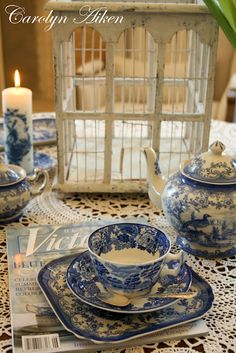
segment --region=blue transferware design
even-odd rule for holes
[[[57,136],[56,129],[55,114],[53,113],[36,113],[32,115],[33,131],[33,145],[55,144]],[[0,119],[0,150],[3,149],[4,141],[3,123],[3,119]]]
[[[0,223],[4,223],[12,221],[18,219],[26,205],[28,204],[30,197],[29,198],[31,186],[27,180],[24,180],[19,183],[15,184],[11,186],[1,187],[0,190],[0,209],[1,207],[0,216]]]
[[[177,238],[176,242],[179,246],[179,247],[183,249],[187,252],[199,257],[204,257],[209,259],[222,258],[226,258],[234,256],[236,253],[236,248],[235,246],[230,248],[230,249],[223,250],[219,248],[216,248],[212,247],[206,250],[205,251],[205,247],[202,247],[198,245],[194,247],[194,245],[192,242],[191,244],[182,237],[181,236],[177,236]]]
[[[170,177],[166,184],[162,194],[162,204],[164,212],[169,222],[178,231],[178,244],[182,249],[195,255],[205,257],[210,259],[231,256],[236,253],[236,161],[230,156],[223,153],[225,147],[221,142],[217,141],[210,146],[210,151],[204,153],[190,161],[184,162],[179,171]],[[149,172],[155,174],[155,171],[149,168]],[[148,149],[147,153],[153,154]],[[153,186],[158,190],[158,185]]]
[[[34,175],[30,176],[26,176],[24,169],[16,165],[8,165],[1,163],[1,158],[0,161],[0,223],[10,222],[18,218],[21,214],[24,208],[28,203],[32,197],[37,195],[41,193],[47,185],[48,179],[48,173],[44,170],[36,169]],[[32,186],[38,179],[42,175],[42,179],[39,183],[38,188],[33,190]]]
[[[18,109],[11,109],[7,108],[4,114],[5,136],[4,147],[5,145],[5,152],[7,159],[8,163],[13,164],[20,165],[24,157],[30,153],[32,146],[32,140],[31,136],[29,132],[29,126],[27,122],[27,118],[25,114],[20,114]]]
[[[157,311],[139,314],[124,314],[112,313],[89,306],[80,301],[72,293],[68,287],[66,281],[66,274],[69,264],[75,259],[74,255],[53,260],[40,270],[38,277],[38,283],[52,308],[65,329],[72,333],[79,338],[91,340],[96,343],[107,342],[115,343],[122,342],[156,332],[163,329],[173,327],[185,323],[193,321],[201,317],[211,308],[214,298],[212,290],[210,286],[207,282],[192,271],[193,279],[192,288],[198,292],[197,296],[193,298],[180,300],[167,308]]]
[[[56,164],[54,159],[48,154],[40,152],[35,152],[34,155],[34,167],[37,168],[45,169],[45,170],[49,171],[54,168]]]
[[[56,126],[55,115],[51,113],[47,113],[41,114],[43,113],[39,114],[35,114],[33,118],[33,142],[35,145],[44,144],[49,144],[56,143],[57,135],[56,130]]]
[[[185,164],[182,170],[183,175],[187,176],[187,177],[200,182],[214,184],[218,185],[225,184],[232,184],[236,183],[236,161],[229,156],[221,155],[225,149],[224,144],[219,141],[215,141],[210,147],[211,154],[208,152],[196,157],[191,161]]]
[[[24,174],[20,175],[17,170],[5,168],[1,168],[3,169],[0,169],[0,186],[6,186],[10,184],[14,184],[18,182],[19,180],[24,178]],[[0,161],[1,162],[3,157],[0,156],[1,160]]]
[[[170,241],[168,237],[161,231],[153,227],[141,224],[120,223],[122,224],[115,224],[106,226],[99,229],[94,232],[89,238],[88,246],[96,255],[100,256],[109,252],[113,249],[118,250],[133,248],[144,250],[153,255],[158,252],[159,252],[161,258],[164,255],[169,251],[170,247]]]
[[[183,241],[179,241],[180,247],[186,251],[196,255],[211,258],[224,257],[228,254],[236,254],[236,221],[235,217],[236,211],[236,186],[212,185],[202,184],[199,182],[193,181],[184,176],[179,172],[169,179],[162,197],[163,203],[163,209],[168,220],[179,233],[179,238],[183,238]]]
[[[152,286],[157,282],[161,268],[165,266],[165,271],[162,270],[163,280],[168,281],[168,275],[177,276],[184,261],[183,254],[171,255],[169,253],[171,246],[169,238],[161,231],[156,228],[144,224],[120,223],[105,226],[95,231],[89,236],[88,243],[88,248],[95,271],[102,284],[109,290],[129,296],[140,295],[149,291]],[[117,256],[119,256],[119,251],[125,249],[137,249],[142,250],[156,256],[154,260],[144,263],[128,263],[117,263],[115,258],[112,260],[108,260],[101,257],[112,250],[117,251]],[[168,267],[169,261],[174,259],[178,262],[178,266],[174,270]]]
[[[232,160],[232,167],[230,166],[225,162],[218,162],[216,163],[212,162],[209,167],[204,168],[204,164],[207,162],[200,156],[195,158],[195,160],[194,160],[196,164],[194,169],[191,165],[189,165],[185,166],[183,170],[183,174],[188,176],[195,180],[201,181],[205,183],[207,182],[215,184],[214,180],[218,181],[217,182],[216,184],[225,184],[229,179],[231,183],[236,183],[236,161]]]
[[[49,154],[41,152],[34,152],[33,157],[34,155],[34,168],[38,168],[43,169],[49,171],[53,169],[56,165],[56,163],[55,161]],[[13,181],[14,181],[15,177],[14,172],[13,172],[10,170],[6,172],[4,172],[4,179],[7,183],[8,184]],[[0,171],[0,180],[3,179],[3,178],[1,175],[1,169]],[[1,155],[0,153],[0,158],[5,155],[3,152]],[[5,180],[7,179],[7,173],[8,175],[8,180]]]
[[[155,311],[162,309],[176,302],[176,299],[152,297],[147,294],[146,296],[131,299],[131,304],[125,307],[114,306],[101,301],[98,297],[99,294],[106,292],[106,290],[97,277],[92,264],[88,251],[86,251],[73,260],[69,266],[67,272],[67,282],[69,287],[72,291],[79,299],[88,304],[101,309],[121,313],[141,313]],[[154,286],[158,288],[157,293],[186,292],[190,287],[192,279],[191,271],[187,265],[184,265],[178,276],[173,278],[171,282],[167,286],[163,286],[161,282],[159,282]],[[177,264],[171,264],[174,266]]]

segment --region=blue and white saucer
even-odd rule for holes
[[[146,295],[141,297],[132,298],[131,303],[124,307],[120,307],[103,302],[98,298],[98,294],[106,292],[106,290],[98,279],[94,270],[90,256],[88,251],[86,251],[73,260],[71,264],[69,265],[67,273],[67,283],[72,292],[81,300],[85,303],[103,310],[121,313],[142,313],[160,310],[172,304],[178,300],[176,299],[156,297]],[[159,293],[164,292],[186,292],[191,286],[192,277],[190,268],[185,263],[179,275],[174,279],[172,284],[164,287],[160,284],[156,284]]]
[[[55,113],[37,113],[33,115],[33,141],[34,145],[55,144],[56,142],[57,137],[56,124]]]
[[[55,167],[56,163],[54,159],[49,155],[45,153],[41,152],[34,152],[34,168],[40,168],[48,171],[52,170]]]
[[[191,270],[193,280],[191,288],[197,291],[197,295],[193,298],[189,299],[182,299],[167,308],[152,312],[133,315],[113,313],[95,308],[88,305],[77,299],[76,297],[67,286],[66,278],[67,268],[75,258],[73,254],[50,262],[39,271],[38,278],[38,283],[51,307],[65,329],[72,333],[79,338],[88,339],[96,343],[109,342],[114,344],[160,331],[161,330],[177,326],[200,318],[211,308],[214,298],[212,290],[208,283]]]

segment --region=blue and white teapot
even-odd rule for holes
[[[182,249],[194,255],[209,258],[227,257],[236,254],[236,160],[230,156],[223,153],[225,147],[223,143],[216,141],[210,146],[210,150],[182,164],[179,171],[170,177],[166,183],[156,167],[158,165],[155,159],[156,153],[151,149],[146,147],[145,152],[148,165],[149,195],[152,202],[160,207],[160,198],[161,198],[163,210],[168,220],[178,233],[177,242]]]
[[[25,170],[21,167],[16,165],[10,164],[4,164],[0,156],[0,223],[10,222],[17,219],[21,214],[23,210],[28,203],[33,197],[42,193],[48,183],[49,178],[46,170],[35,169],[33,176],[27,176]]]

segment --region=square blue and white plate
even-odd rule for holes
[[[96,343],[108,342],[113,343],[123,342],[168,328],[180,325],[201,318],[211,308],[214,298],[212,289],[208,283],[198,275],[192,271],[192,289],[196,290],[197,294],[194,298],[188,299],[181,299],[170,306],[161,310],[152,312],[137,314],[122,314],[106,311],[91,307],[79,300],[71,291],[68,287],[66,279],[67,268],[76,257],[72,255],[54,260],[49,263],[41,269],[38,275],[38,283],[54,312],[66,330],[74,334],[76,337],[90,340]]]

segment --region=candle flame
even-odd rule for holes
[[[15,83],[15,87],[20,87],[20,75],[18,70],[15,70],[14,79]]]

